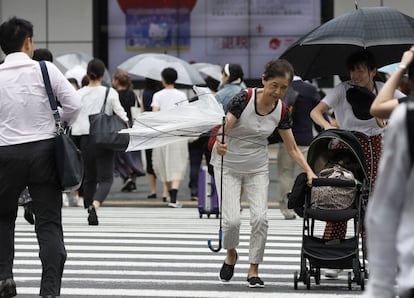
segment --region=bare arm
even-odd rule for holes
[[[217,132],[216,143],[216,148],[217,152],[219,155],[223,155],[226,153],[227,147],[227,137],[230,131],[234,125],[236,123],[237,119],[234,115],[229,112],[228,112],[226,116],[225,130],[224,134],[224,144],[221,143],[222,139],[222,128]]]
[[[283,141],[283,143],[287,150],[291,158],[307,173],[308,183],[309,184],[311,184],[313,178],[317,177],[316,176],[313,171],[310,167],[302,153],[298,147],[295,140],[291,129],[278,129],[278,131]]]
[[[414,54],[414,46],[412,46],[410,50],[404,52],[401,60],[400,65],[386,82],[383,87],[378,94],[371,106],[370,111],[371,114],[376,117],[387,119],[390,115],[393,110],[398,104],[398,100],[394,98],[394,93],[396,89],[397,89],[401,79],[405,72],[407,67],[412,63]]]
[[[325,103],[321,101],[318,104],[315,108],[313,108],[310,114],[310,116],[314,122],[324,129],[328,129],[337,128],[327,121],[324,116],[324,113],[328,112],[329,108],[329,106]]]

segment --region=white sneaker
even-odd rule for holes
[[[64,207],[68,207],[69,205],[69,199],[67,193],[63,192],[62,195],[62,203]]]
[[[83,197],[79,197],[78,195],[77,200],[76,206],[79,207],[84,207],[84,201]]]
[[[332,279],[337,279],[339,274],[344,270],[340,269],[326,269],[325,272],[325,277]]]
[[[176,203],[169,202],[168,205],[168,207],[177,208],[182,208],[182,204],[177,201]]]

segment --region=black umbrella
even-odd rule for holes
[[[370,8],[361,8],[354,11],[337,17],[323,24],[302,37],[285,51],[280,57],[289,61],[294,67],[296,73],[305,79],[310,79],[330,75],[349,75],[345,62],[347,57],[354,52],[363,49],[368,49],[374,54],[378,68],[400,60],[403,52],[409,49],[414,43],[414,18],[408,16],[395,9],[384,7],[372,7]]]

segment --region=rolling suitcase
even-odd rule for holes
[[[218,219],[219,215],[219,210],[218,195],[215,184],[214,179],[208,172],[208,166],[202,166],[198,178],[198,203],[199,215],[201,219],[204,213],[209,218],[211,214],[215,214]]]

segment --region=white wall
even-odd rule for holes
[[[26,19],[33,23],[34,27],[34,38],[35,48],[48,48],[56,56],[62,53],[72,51],[81,51],[92,56],[93,45],[92,0],[0,0],[0,24],[13,16]]]
[[[357,0],[358,7],[362,8],[362,7],[385,6],[394,8],[400,11],[409,16],[414,17],[414,4],[413,0]],[[334,16],[337,16],[346,13],[350,12],[355,9],[355,0],[334,0]],[[323,4],[324,0],[321,0]]]
[[[93,48],[92,0],[0,0],[0,23],[12,16],[20,17],[31,21],[34,25],[34,34],[35,48],[46,47],[50,49],[55,56],[68,51],[81,51],[92,56]],[[414,18],[414,7],[413,0],[358,0],[358,7],[381,6],[387,6],[395,8]],[[351,11],[355,9],[354,0],[334,0],[334,17]],[[0,50],[0,60],[4,57]],[[321,0],[323,5],[324,0]]]

